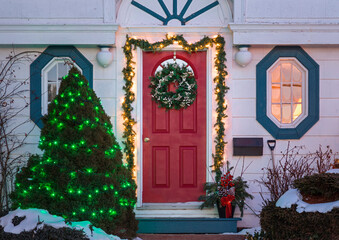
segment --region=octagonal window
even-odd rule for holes
[[[68,70],[70,69],[69,64],[76,66],[79,69],[89,82],[89,86],[93,87],[93,65],[73,46],[49,46],[39,57],[35,59],[30,66],[30,119],[40,128],[44,127],[41,120],[42,116],[47,113],[47,108],[48,104],[58,93],[62,77],[67,74]]]
[[[275,139],[300,139],[319,119],[319,66],[301,47],[295,46],[280,46],[275,48],[270,52],[257,64],[256,81],[256,119]]]

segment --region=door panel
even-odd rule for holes
[[[201,52],[189,54],[185,52],[176,52],[176,57],[187,62],[194,72],[198,87],[197,93],[197,97],[193,104],[186,109],[166,111],[164,108],[158,108],[158,104],[152,101],[149,86],[150,82],[149,77],[154,75],[157,68],[164,61],[173,57],[173,52],[166,51],[158,53],[143,52],[143,139],[149,138],[149,142],[143,141],[143,203],[161,203],[197,201],[198,197],[204,194],[203,185],[206,180],[206,52]]]

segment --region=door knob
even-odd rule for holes
[[[144,137],[144,142],[149,142],[150,140],[150,139],[146,137],[145,139]]]

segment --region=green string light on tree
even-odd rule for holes
[[[16,177],[16,189],[12,195],[13,207],[46,209],[52,214],[58,215],[72,221],[90,221],[94,226],[102,228],[108,233],[125,237],[132,237],[136,235],[137,223],[133,209],[136,202],[136,185],[129,170],[123,164],[121,150],[114,136],[109,116],[105,113],[99,99],[89,86],[88,82],[74,66],[60,84],[60,92],[48,106],[48,115],[43,117],[44,126],[41,132],[39,147],[43,152],[43,157],[33,156],[29,159],[28,164]]]
[[[123,70],[123,74],[125,82],[123,89],[125,92],[124,100],[122,104],[124,123],[124,130],[123,134],[124,142],[124,152],[125,152],[129,170],[133,172],[135,165],[134,159],[135,141],[136,134],[132,127],[137,123],[132,116],[133,109],[132,104],[135,100],[135,94],[132,90],[133,84],[133,78],[135,75],[133,64],[133,55],[132,51],[138,47],[145,51],[160,51],[164,48],[175,43],[179,44],[183,49],[189,53],[207,49],[215,45],[216,51],[216,55],[214,63],[215,68],[217,71],[217,75],[214,79],[216,100],[217,105],[216,109],[217,115],[216,121],[214,126],[216,131],[216,136],[214,140],[215,144],[214,154],[212,156],[214,161],[212,171],[216,173],[215,181],[219,181],[221,176],[221,169],[223,165],[224,154],[226,142],[225,141],[225,126],[224,119],[227,117],[226,112],[226,107],[225,96],[229,88],[226,85],[226,76],[228,75],[225,64],[226,60],[225,41],[223,37],[219,35],[215,38],[205,37],[195,43],[188,43],[185,38],[181,35],[170,36],[166,35],[166,39],[152,43],[143,39],[135,39],[128,36],[126,38],[126,42],[123,48],[126,61],[126,65]]]

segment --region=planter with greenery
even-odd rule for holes
[[[234,179],[230,172],[234,168],[232,167],[227,169],[226,173],[222,175],[221,180],[217,182],[209,182],[205,183],[204,188],[206,194],[199,197],[199,201],[204,201],[200,206],[201,209],[208,207],[214,207],[215,205],[218,207],[224,207],[230,202],[232,206],[232,216],[233,218],[233,213],[236,206],[238,206],[241,213],[241,218],[243,215],[243,211],[245,204],[245,200],[248,198],[253,199],[253,197],[247,190],[249,187],[247,183],[242,176],[239,176]]]

